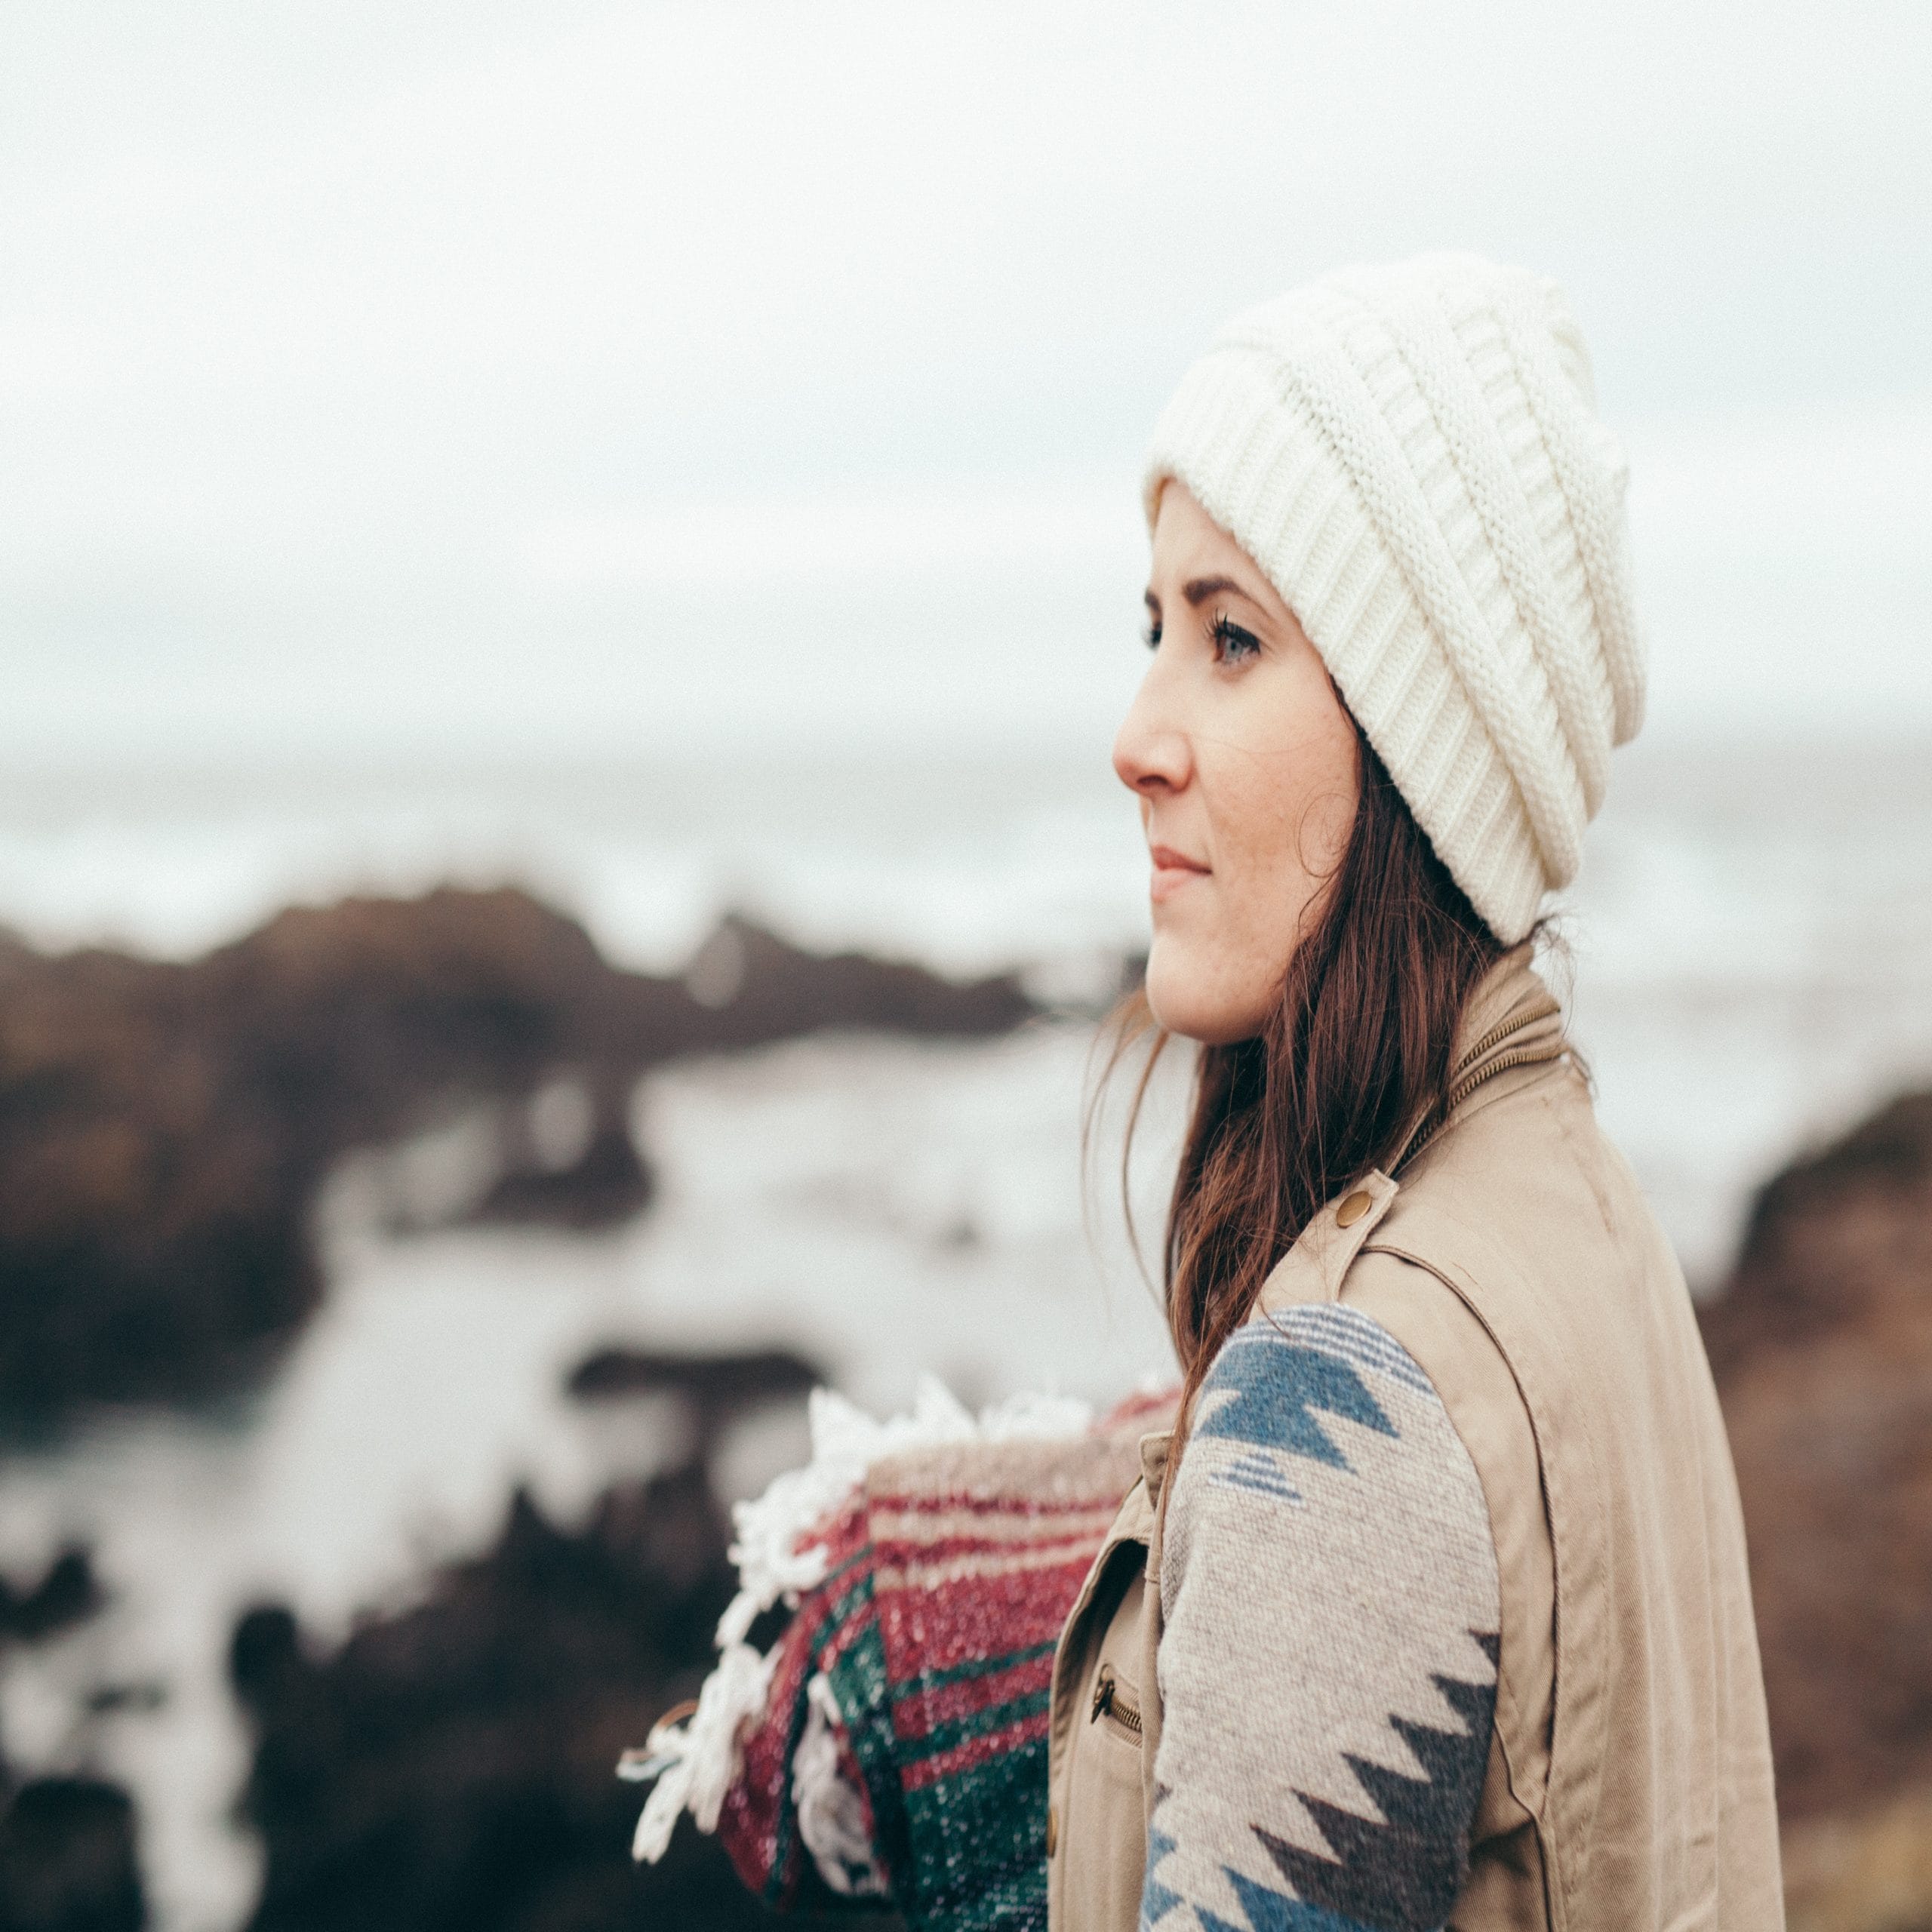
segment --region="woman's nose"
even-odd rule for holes
[[[1113,749],[1113,766],[1121,783],[1143,796],[1160,790],[1177,790],[1186,784],[1190,768],[1187,738],[1171,715],[1158,661],[1149,669],[1118,733]]]

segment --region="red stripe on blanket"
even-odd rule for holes
[[[874,1606],[885,1650],[889,1676],[895,1682],[949,1671],[963,1663],[986,1660],[992,1638],[1000,1653],[1008,1654],[1056,1641],[1090,1567],[1093,1551],[1084,1549],[1069,1564],[943,1589],[881,1592]]]
[[[1054,1657],[1045,1653],[1008,1667],[926,1690],[901,1686],[892,1712],[894,1735],[909,1742],[927,1735],[938,1725],[963,1719],[1048,1687],[1051,1679]]]
[[[1156,1391],[1143,1392],[1125,1397],[1102,1418],[1096,1427],[1103,1434],[1118,1434],[1136,1420],[1171,1424],[1174,1420],[1180,1392],[1178,1385]]]
[[[1055,1551],[1096,1551],[1104,1538],[1104,1531],[1082,1528],[1066,1533],[1023,1540],[954,1535],[926,1540],[901,1537],[880,1537],[875,1544],[876,1567],[888,1570],[916,1562],[923,1566],[980,1558],[989,1565],[1037,1558]]]
[[[1017,1749],[1046,1735],[1049,1724],[1049,1714],[1043,1712],[980,1737],[968,1740],[956,1747],[906,1767],[901,1778],[903,1788],[910,1792],[986,1762],[1004,1752]]]
[[[876,1510],[930,1513],[969,1511],[991,1515],[1004,1514],[1030,1516],[1090,1514],[1117,1509],[1121,1499],[1110,1488],[1081,1497],[1041,1499],[1022,1495],[989,1497],[952,1493],[881,1492],[869,1496],[869,1506]]]

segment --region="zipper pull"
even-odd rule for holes
[[[1097,1680],[1091,1703],[1089,1722],[1094,1722],[1112,1708],[1115,1685],[1114,1676],[1110,1668],[1103,1667]]]

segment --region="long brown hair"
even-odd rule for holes
[[[1357,727],[1359,803],[1345,848],[1309,929],[1294,950],[1261,1032],[1247,1041],[1200,1049],[1191,1118],[1172,1194],[1164,1244],[1164,1294],[1168,1324],[1184,1376],[1179,1448],[1198,1387],[1223,1343],[1246,1316],[1266,1275],[1317,1211],[1351,1181],[1394,1159],[1416,1124],[1447,1094],[1455,1032],[1470,992],[1504,950],[1438,857],[1380,758]],[[1168,1041],[1139,992],[1113,1015],[1114,1044],[1101,1085],[1140,1041],[1152,1042],[1128,1112],[1129,1146],[1157,1058]]]

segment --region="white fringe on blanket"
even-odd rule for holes
[[[826,1882],[835,1893],[844,1897],[884,1897],[888,1890],[888,1878],[873,1850],[868,1804],[862,1792],[841,1771],[838,1740],[844,1722],[827,1675],[820,1672],[808,1684],[808,1716],[792,1764],[792,1793],[798,1820],[799,1835]]]
[[[879,1422],[831,1390],[814,1390],[809,1403],[811,1457],[805,1467],[779,1475],[761,1497],[734,1505],[732,1556],[741,1586],[718,1625],[718,1663],[702,1688],[695,1712],[681,1724],[657,1726],[644,1747],[626,1751],[617,1767],[620,1777],[656,1783],[639,1819],[632,1845],[634,1858],[655,1863],[667,1848],[678,1816],[688,1808],[702,1831],[715,1831],[724,1797],[737,1768],[739,1737],[746,1724],[762,1711],[777,1651],[762,1657],[744,1640],[757,1617],[781,1600],[795,1606],[799,1593],[823,1581],[829,1562],[824,1546],[810,1540],[854,1494],[875,1463],[907,1451],[967,1441],[1069,1438],[1084,1434],[1091,1424],[1089,1406],[1072,1398],[1034,1394],[1016,1395],[974,1417],[934,1377],[919,1381],[912,1413]],[[815,1814],[838,1801],[829,1794]],[[842,1833],[832,1834],[828,1846],[842,1842]]]

